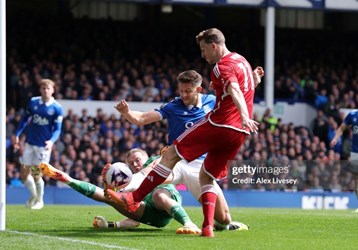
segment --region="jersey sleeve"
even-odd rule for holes
[[[142,169],[144,169],[145,168],[155,160],[161,157],[160,155],[156,156],[151,156],[143,165]]]
[[[53,143],[56,142],[59,137],[61,133],[62,127],[63,115],[63,111],[61,106],[60,106],[56,108],[57,117],[55,117],[53,127],[53,131],[52,135],[50,139]]]
[[[168,117],[170,113],[170,111],[168,111],[169,107],[168,104],[170,103],[165,103],[167,104],[163,104],[159,109],[155,109],[155,111],[157,111],[161,116],[162,120],[164,119],[168,119]]]
[[[238,82],[239,84],[239,79],[237,79],[235,72],[231,65],[224,64],[220,64],[219,67],[220,74],[223,80],[224,85],[223,87],[225,92],[228,92],[228,88],[231,83],[234,82]]]
[[[350,126],[348,125],[352,125],[352,120],[353,114],[351,111],[345,118],[343,122],[345,123],[343,124]]]

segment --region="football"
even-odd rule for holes
[[[108,186],[109,186],[114,189],[121,189],[127,186],[130,182],[132,178],[132,173],[128,165],[124,163],[121,162],[111,163],[105,174],[105,180]]]

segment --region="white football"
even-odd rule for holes
[[[117,189],[121,189],[127,186],[130,182],[132,178],[132,173],[128,165],[124,163],[120,162],[115,162],[117,163],[112,163],[107,172],[105,175],[106,180],[107,184],[108,185],[112,188]]]

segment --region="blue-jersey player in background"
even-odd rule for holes
[[[139,126],[148,124],[165,119],[167,119],[168,123],[169,136],[168,141],[169,145],[188,128],[192,126],[201,119],[215,107],[215,96],[211,95],[201,94],[202,88],[202,76],[194,70],[188,70],[179,74],[177,78],[179,94],[181,95],[170,102],[165,104],[158,109],[147,112],[143,112],[130,110],[128,103],[124,100],[120,101],[115,107],[127,120],[134,124]],[[189,163],[182,161],[178,162],[166,182],[170,182],[174,184],[185,184],[194,197],[200,201],[201,191],[199,180],[199,172],[205,156],[203,156]],[[232,221],[227,202],[219,185],[215,182],[214,184],[218,192],[218,196],[215,213],[215,226],[217,229],[244,230],[248,228],[244,223]],[[254,70],[256,87],[258,85],[264,72],[261,66]]]
[[[351,172],[355,181],[355,192],[358,198],[358,110],[354,110],[350,112],[349,112],[342,123],[338,128],[336,132],[334,137],[330,143],[330,146],[333,147],[337,144],[338,140],[346,129],[351,129],[352,135],[352,140],[350,156],[350,162],[349,166],[347,170]],[[358,212],[358,209],[355,211]]]
[[[40,85],[40,90],[41,96],[33,97],[31,99],[28,103],[26,110],[19,123],[16,133],[15,150],[20,149],[19,138],[23,131],[26,135],[24,149],[20,158],[21,168],[20,174],[22,182],[30,190],[30,197],[25,206],[34,209],[42,209],[44,205],[43,201],[44,189],[44,183],[41,172],[38,168],[38,164],[42,162],[49,163],[52,147],[55,142],[59,137],[61,132],[63,113],[62,106],[54,99],[53,94],[55,89],[55,85],[53,81],[48,79],[42,79]]]

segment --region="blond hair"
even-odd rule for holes
[[[202,41],[203,41],[207,44],[216,43],[214,44],[224,45],[225,43],[225,38],[223,34],[219,29],[215,28],[211,28],[200,32],[196,37],[196,41],[198,45]]]
[[[55,90],[55,84],[52,80],[48,79],[42,79],[40,83],[40,87],[44,85],[48,86],[52,86]]]
[[[149,157],[147,153],[143,150],[139,148],[136,148],[132,149],[127,153],[126,158],[127,164],[128,162],[128,158],[135,153],[138,152],[147,157]]]

